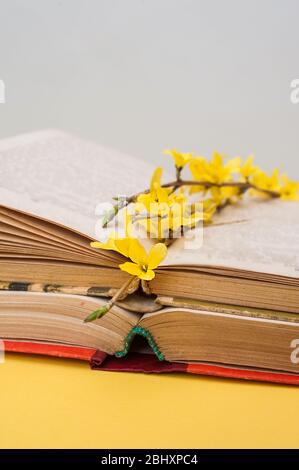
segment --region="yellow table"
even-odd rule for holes
[[[6,354],[6,362],[0,365],[1,382],[0,397],[0,447],[22,448],[43,447],[97,448],[200,447],[212,448],[217,447],[298,447],[299,387],[271,385],[183,375],[152,375],[91,371],[87,364],[75,361],[13,354]]]

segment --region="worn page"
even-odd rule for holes
[[[299,202],[287,202],[280,200],[258,200],[254,201],[247,199],[235,205],[226,208],[214,218],[214,225],[206,226],[203,230],[203,237],[202,246],[192,249],[192,244],[186,245],[184,238],[177,240],[170,248],[167,257],[162,264],[166,266],[213,266],[243,270],[299,278]]]
[[[95,223],[98,217],[94,214],[97,203],[110,202],[112,196],[124,195],[128,196],[148,188],[153,168],[150,164],[144,161],[55,130],[47,130],[22,135],[0,141],[0,204],[9,206],[62,224],[94,237]]]

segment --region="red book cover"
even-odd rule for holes
[[[299,385],[299,375],[269,371],[262,371],[244,368],[236,368],[209,364],[191,363],[182,363],[163,361],[158,360],[154,354],[147,354],[135,352],[129,352],[126,357],[121,358],[116,358],[96,349],[73,346],[26,342],[4,340],[5,351],[9,352],[33,354],[58,357],[88,361],[92,370],[98,370],[128,372],[155,373],[187,373],[208,376],[220,377],[225,378],[277,383],[292,385]]]

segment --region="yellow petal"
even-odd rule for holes
[[[228,160],[227,164],[226,162],[226,167],[232,172],[236,172],[240,170],[241,165],[242,161],[240,157],[235,157],[235,158]]]
[[[141,274],[139,276],[140,279],[148,281],[152,280],[155,276],[155,272],[153,270],[149,269],[146,272],[142,271],[141,270]]]
[[[169,192],[170,192],[168,188],[164,188],[158,187],[156,189],[157,198],[159,203],[168,203],[172,201],[170,200],[169,199]]]
[[[156,168],[152,176],[150,187],[150,192],[154,192],[155,191],[155,187],[156,183],[159,187],[161,185],[161,181],[162,171],[163,171],[161,167],[157,167],[159,168]]]
[[[119,239],[115,239],[114,242],[115,246],[115,250],[121,254],[126,257],[129,257],[129,250],[132,239],[128,237],[127,238]]]
[[[158,243],[153,246],[150,251],[148,257],[148,268],[151,269],[155,269],[163,260],[166,256],[167,252],[167,248],[165,244],[163,243]]]
[[[164,153],[165,154],[169,155],[174,159],[175,163],[175,165],[179,168],[183,168],[191,159],[192,161],[193,155],[190,153],[181,153],[176,150],[177,149],[173,149],[171,150],[165,150]]]
[[[240,171],[241,175],[246,179],[247,179],[255,174],[259,169],[258,167],[253,165],[254,156],[253,155],[249,155],[251,156],[248,156],[243,166],[241,166]]]
[[[129,251],[129,256],[132,261],[140,265],[147,265],[147,258],[148,260],[147,254],[145,249],[141,243],[138,239],[132,239],[130,244]]]
[[[96,248],[102,248],[103,243],[99,242],[91,242],[90,245],[91,247]]]
[[[249,155],[246,160],[245,165],[249,165],[251,166],[253,162],[254,158],[254,155]]]
[[[143,272],[139,265],[136,264],[131,262],[126,262],[124,263],[119,265],[119,267],[121,270],[126,272],[134,276],[136,276],[140,277],[141,274],[143,274]]]
[[[180,156],[181,154],[175,149],[168,149],[163,152],[164,154],[169,155],[173,158],[176,164],[177,165],[180,161],[181,160]]]
[[[221,155],[216,151],[214,151],[213,156],[212,162],[217,166],[222,166],[222,162],[223,160]]]
[[[115,250],[115,248],[114,239],[110,237],[107,241],[108,242],[101,243],[103,242],[94,241],[96,242],[91,242],[90,245],[91,247],[96,248],[107,250]]]
[[[191,153],[183,153],[182,156],[183,157],[183,161],[184,165],[185,165],[190,162],[193,158],[193,154]]]
[[[191,160],[190,166],[190,170],[192,174],[194,180],[207,181],[208,177],[207,172],[207,167],[208,163],[206,161],[204,157],[196,157]],[[199,186],[195,186],[191,188],[191,192],[195,192],[203,190],[203,188]]]
[[[153,279],[155,277],[155,273],[153,270],[149,269],[146,271],[142,270],[140,266],[134,263],[128,262],[125,263],[121,264],[120,263],[119,267],[121,270],[126,272],[141,279],[149,281]]]
[[[145,213],[150,211],[150,205],[152,202],[152,197],[150,193],[146,194],[140,194],[137,199],[137,203],[135,205],[135,209],[136,213]]]

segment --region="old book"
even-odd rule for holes
[[[128,275],[117,268],[123,257],[115,253],[91,248],[90,243],[95,237],[95,227],[98,219],[96,205],[118,195],[130,195],[147,188],[152,170],[151,166],[140,160],[81,140],[58,131],[43,131],[3,140],[0,144],[0,309],[0,337],[14,350],[17,344],[43,344],[53,347],[88,348],[119,357],[125,356],[135,335],[145,338],[159,358],[173,363],[204,364],[215,367],[229,366],[259,370],[297,373],[299,369],[294,352],[298,336],[299,290],[299,205],[278,201],[241,203],[223,210],[212,225],[206,228],[202,245],[196,249],[184,249],[184,239],[177,239],[168,250],[168,254],[151,285],[153,299],[130,298],[114,307],[107,315],[91,324],[83,324],[84,317],[104,302],[103,298],[122,285]]]

